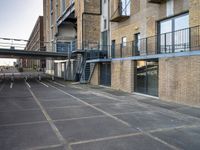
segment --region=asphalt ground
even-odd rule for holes
[[[23,79],[16,79],[12,84],[9,79],[0,81],[0,150],[178,150],[182,149],[187,150],[200,150],[200,109],[183,105],[172,103],[168,103],[154,98],[135,95],[113,90],[109,88],[94,86],[74,84],[61,81],[53,81],[45,79],[40,82],[36,79],[29,79],[26,81]]]

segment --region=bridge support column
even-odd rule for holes
[[[64,79],[66,82],[67,78],[67,67],[66,69],[67,66],[65,61],[64,66]]]

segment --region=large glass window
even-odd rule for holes
[[[108,43],[107,38],[107,33],[109,32],[105,31],[103,32],[102,33],[102,49],[105,50],[107,49],[107,44],[108,46],[107,41]]]
[[[142,93],[142,94],[146,94],[154,96],[158,96],[158,61],[156,60],[151,60],[149,61],[137,61],[135,81],[135,92]]]
[[[57,42],[56,47],[57,45],[57,52],[66,52],[67,53],[72,51],[72,47],[71,42]]]
[[[122,47],[126,47],[127,43],[125,42],[127,42],[127,38],[126,37],[122,37]]]
[[[178,52],[185,51],[189,50],[189,15],[187,14],[182,14],[184,15],[177,16],[160,22],[159,25],[159,33],[161,34],[160,37],[160,52],[163,53]]]
[[[140,41],[141,37],[140,33],[136,33],[135,35],[134,33],[135,45],[135,52],[136,54],[134,55],[140,55],[141,45],[141,39]]]

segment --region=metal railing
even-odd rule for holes
[[[140,39],[136,41],[127,42],[122,44],[109,45],[87,44],[88,46],[87,47],[88,51],[92,57],[91,58],[91,59],[98,58],[120,58],[136,56],[144,56],[148,55],[165,54],[169,53],[186,52],[191,51],[200,50],[200,26],[196,26],[194,27],[188,28],[162,34]]]

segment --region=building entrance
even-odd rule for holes
[[[137,61],[137,64],[135,70],[136,74],[135,72],[135,92],[136,92],[140,93],[154,96],[158,96],[158,60],[146,60],[148,61],[140,60],[142,61]]]

